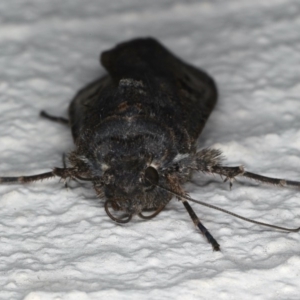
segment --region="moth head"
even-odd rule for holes
[[[141,160],[133,159],[131,160],[125,160],[108,168],[104,173],[102,177],[102,190],[107,201],[107,205],[112,213],[120,215],[125,214],[124,213],[130,216],[137,214],[156,205],[154,203],[157,193],[155,189],[157,183],[158,185],[160,178],[159,171],[154,167]]]

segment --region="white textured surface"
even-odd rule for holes
[[[206,70],[216,79],[220,93],[219,102],[199,141],[201,147],[213,146],[221,149],[228,159],[228,165],[244,164],[248,170],[264,174],[300,180],[300,4],[298,0],[169,1],[111,1],[12,0],[0,2],[0,175],[9,176],[40,173],[61,165],[61,155],[73,147],[69,129],[38,117],[41,108],[58,115],[65,115],[70,100],[77,90],[104,72],[98,63],[99,53],[121,41],[140,36],[154,36],[185,60]],[[299,299],[300,281],[299,234],[267,230],[202,207],[192,205],[221,246],[223,252],[213,253],[210,246],[194,227],[182,205],[176,201],[171,202],[163,213],[151,221],[134,220],[125,226],[117,226],[106,215],[91,188],[74,184],[72,189],[67,190],[55,180],[24,186],[0,186],[0,299],[52,300],[99,299]],[[290,227],[299,226],[300,204],[297,190],[259,186],[254,183],[240,180],[231,191],[219,179],[195,174],[193,181],[185,186],[192,196],[255,219]]]

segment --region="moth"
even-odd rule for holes
[[[300,228],[290,229],[248,219],[218,207],[190,198],[184,190],[183,184],[189,180],[192,171],[219,175],[231,183],[238,176],[254,179],[259,182],[282,186],[300,186],[299,182],[267,177],[245,171],[242,166],[230,167],[223,165],[221,152],[216,149],[196,149],[196,142],[217,100],[217,89],[213,80],[207,73],[184,62],[175,56],[153,38],[139,38],[119,44],[111,50],[103,52],[101,56],[101,63],[107,71],[106,75],[80,90],[69,106],[69,119],[52,116],[45,112],[40,113],[44,117],[70,126],[76,148],[68,154],[68,166],[56,167],[50,172],[30,176],[10,177],[0,177],[0,183],[28,183],[56,177],[66,180],[90,181],[98,197],[105,200],[104,207],[107,214],[114,222],[127,223],[136,215],[144,219],[150,219],[158,215],[175,195],[183,204],[192,220],[216,251],[221,247],[201,222],[189,204],[190,201],[216,209],[253,223],[288,231],[299,231]]]

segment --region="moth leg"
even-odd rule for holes
[[[194,223],[200,230],[202,234],[206,237],[208,241],[212,246],[214,251],[220,251],[220,246],[217,242],[209,232],[206,228],[201,222],[192,208],[186,200],[182,200],[182,202],[184,205],[191,218]]]
[[[66,155],[67,154],[63,153],[62,158],[63,168],[66,169]],[[68,184],[66,180],[64,183],[64,187],[67,188],[68,188]]]
[[[40,116],[52,121],[67,125],[69,125],[69,120],[67,119],[66,118],[53,116],[44,111],[41,111],[40,114]]]
[[[250,172],[245,171],[243,167],[242,166],[236,167],[232,167],[214,166],[211,171],[225,177],[225,181],[230,180],[230,184],[232,187],[232,179],[233,181],[236,176],[239,176],[255,180],[255,181],[263,183],[268,184],[284,187],[300,187],[300,182],[298,181],[294,181],[277,178],[269,177]]]
[[[269,184],[276,185],[284,187],[286,186],[291,187],[300,187],[300,182],[298,181],[287,180],[283,179],[268,177],[257,174],[250,172],[245,172],[241,175],[244,177],[248,178],[253,179],[260,182]]]
[[[148,216],[144,215],[143,212],[139,213],[138,216],[143,219],[151,219],[158,215],[165,207],[165,206],[165,205],[158,208],[154,208],[155,212],[152,214]],[[143,210],[146,211],[150,211],[148,210]],[[153,210],[152,208],[151,210]]]
[[[28,176],[8,177],[0,177],[0,184],[18,183],[22,184],[29,183],[37,181],[42,181],[42,180],[51,178],[56,177],[60,177],[61,179],[74,178],[76,177],[77,173],[74,168],[54,168],[53,171],[34,175]]]
[[[215,166],[210,170],[212,173],[219,174],[222,178],[225,177],[224,182],[225,182],[229,181],[230,189],[231,189],[236,176],[243,176],[244,172],[245,172],[243,166],[233,167],[228,167],[217,165],[219,166]]]

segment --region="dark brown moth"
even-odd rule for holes
[[[69,119],[51,116],[44,112],[40,113],[46,118],[70,125],[76,149],[68,155],[69,167],[55,168],[49,172],[32,176],[10,177],[0,177],[0,183],[28,183],[54,177],[84,180],[92,183],[98,197],[105,199],[105,211],[112,220],[121,223],[129,222],[134,215],[147,219],[153,218],[165,207],[174,195],[182,202],[195,224],[206,237],[214,250],[219,250],[220,246],[200,221],[187,200],[213,208],[254,223],[288,231],[299,231],[300,228],[293,229],[285,228],[251,220],[206,203],[189,198],[184,190],[183,185],[189,178],[193,170],[222,176],[231,183],[236,176],[243,176],[260,182],[283,186],[300,186],[299,182],[266,177],[245,171],[243,167],[228,167],[223,165],[220,151],[215,149],[196,150],[196,142],[217,100],[217,90],[214,81],[208,74],[185,63],[176,57],[153,38],[138,38],[118,45],[114,48],[102,53],[101,62],[108,74],[85,87],[76,95],[69,108]]]

